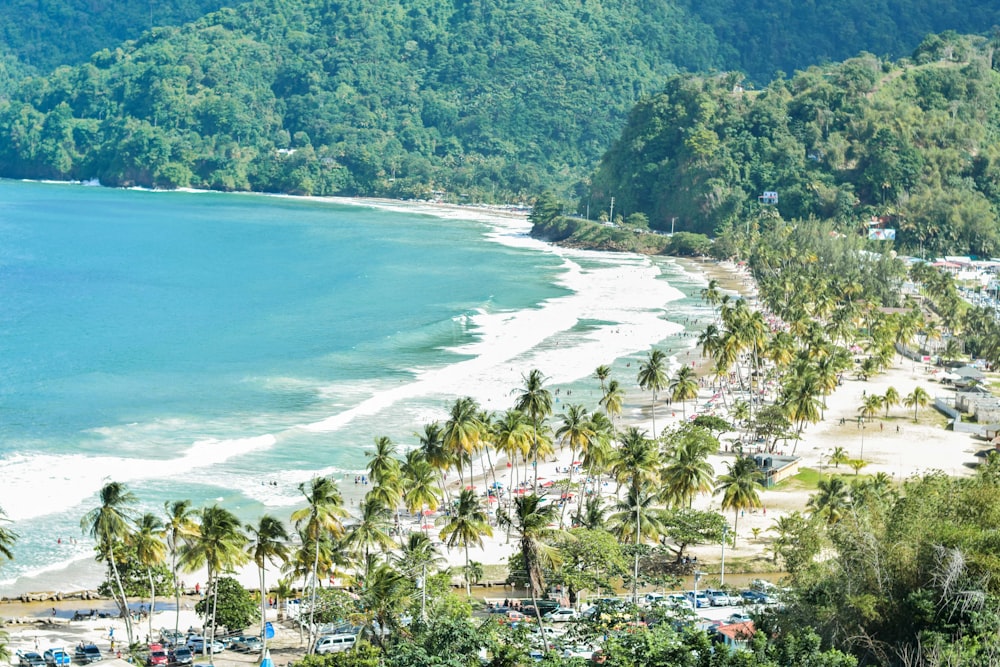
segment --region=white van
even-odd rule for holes
[[[335,653],[347,651],[354,647],[356,642],[356,636],[352,634],[337,634],[320,637],[316,642],[315,647],[315,653],[320,655],[328,653]]]

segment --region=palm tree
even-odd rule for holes
[[[109,482],[99,491],[100,506],[88,512],[81,521],[81,527],[85,534],[89,534],[97,543],[96,549],[99,560],[107,561],[111,568],[115,580],[118,597],[116,601],[124,618],[129,646],[133,641],[133,633],[127,599],[118,569],[114,551],[116,547],[126,542],[130,535],[129,525],[133,516],[133,508],[138,499],[123,483]]]
[[[861,406],[857,409],[860,414],[870,422],[873,417],[880,409],[882,405],[883,398],[875,394],[869,394],[864,397]]]
[[[555,568],[560,560],[558,550],[548,544],[556,537],[569,535],[560,529],[550,527],[555,521],[555,507],[550,504],[543,505],[540,498],[534,493],[516,498],[513,513],[501,515],[501,524],[511,525],[519,537],[519,545],[522,562],[529,584],[529,588],[539,627],[542,625],[541,614],[537,604],[536,595],[545,591],[544,568]]]
[[[316,591],[318,583],[320,548],[323,539],[327,534],[339,538],[343,533],[343,526],[340,520],[348,514],[343,506],[343,499],[335,482],[325,477],[315,477],[308,483],[299,484],[299,489],[308,502],[307,506],[292,513],[291,518],[304,538],[303,542],[309,541],[314,547],[314,561],[312,571],[312,588],[310,598],[310,627],[309,648],[310,654],[314,648],[313,635],[315,628],[314,620],[316,603]]]
[[[619,447],[613,454],[611,464],[611,472],[619,486],[626,485],[633,491],[655,483],[659,461],[659,455],[654,441],[646,437],[645,432],[631,426],[623,436]]]
[[[617,380],[611,380],[608,384],[600,400],[600,405],[605,408],[607,416],[613,425],[615,418],[620,416],[622,412],[625,396],[625,392]]]
[[[197,537],[199,530],[198,524],[195,520],[197,513],[192,509],[190,500],[164,502],[165,520],[164,524],[167,545],[171,559],[171,566],[172,582],[175,600],[175,633],[179,631],[180,599],[180,589],[178,575],[178,557],[182,547],[182,543],[186,544]]]
[[[595,370],[594,377],[599,380],[601,389],[602,396],[605,392],[606,382],[609,378],[612,370],[609,365],[599,365]]]
[[[2,524],[9,522],[3,509],[0,507],[0,556],[9,560],[13,560],[13,546],[18,537],[17,533],[3,526]]]
[[[832,525],[838,522],[842,517],[844,512],[849,505],[848,487],[842,478],[838,477],[818,480],[817,493],[811,496],[808,501],[807,506],[814,516],[820,516],[825,518],[827,525]]]
[[[465,489],[461,491],[457,506],[453,511],[450,517],[441,517],[448,521],[440,533],[440,539],[446,543],[450,549],[457,546],[464,547],[466,567],[466,581],[467,595],[471,595],[471,582],[468,576],[469,556],[469,545],[483,546],[483,536],[492,536],[492,530],[488,522],[487,514],[480,505],[473,491]]]
[[[828,462],[834,464],[837,469],[840,463],[847,463],[849,456],[844,448],[839,446],[834,448],[828,457]]]
[[[258,525],[247,524],[245,528],[250,537],[249,554],[258,567],[259,575],[261,606],[261,660],[267,655],[266,614],[268,590],[266,584],[266,566],[268,562],[283,561],[288,559],[290,537],[282,521],[270,515],[265,514],[258,521]]]
[[[398,633],[400,629],[399,618],[409,601],[410,582],[407,577],[386,563],[381,563],[367,574],[361,594],[360,603],[368,618],[366,625],[369,635],[374,638],[377,645],[384,650],[386,637],[393,633]]]
[[[431,512],[436,511],[440,505],[442,491],[436,483],[434,471],[431,465],[422,457],[404,466],[404,473],[403,486],[404,490],[403,501],[408,511],[412,514],[421,515],[425,508]]]
[[[537,463],[540,449],[539,432],[542,423],[553,411],[553,402],[552,393],[544,387],[545,378],[539,369],[532,369],[527,376],[523,376],[524,384],[516,400],[514,407],[529,417],[533,427],[533,436],[532,453],[534,469],[534,492],[537,493],[538,479],[538,468]]]
[[[900,404],[901,398],[898,392],[894,387],[891,386],[887,388],[885,393],[882,398],[882,403],[885,408],[885,417],[888,418],[890,409],[892,406]]]
[[[534,434],[532,425],[528,417],[518,410],[511,409],[506,411],[494,423],[493,434],[494,444],[497,449],[505,455],[512,470],[512,478],[511,489],[516,488],[517,484],[518,465],[518,454],[525,462],[531,449]]]
[[[719,288],[719,282],[715,279],[710,279],[708,285],[701,290],[700,294],[703,301],[712,307],[714,312],[714,310],[721,300],[722,294]]]
[[[375,437],[375,451],[365,453],[369,460],[367,468],[368,474],[373,484],[379,484],[383,479],[398,476],[399,470],[399,462],[396,456],[398,451],[394,443],[386,436]]]
[[[373,547],[387,551],[393,547],[394,543],[390,535],[392,513],[390,509],[369,494],[360,505],[360,514],[359,521],[348,532],[344,540],[344,546],[363,557],[365,564],[365,578],[369,573],[369,555]]]
[[[680,400],[682,404],[682,416],[686,420],[686,399],[696,399],[698,395],[698,386],[697,377],[693,369],[690,366],[682,365],[674,376],[670,381],[668,387],[671,393],[671,400],[674,401]]]
[[[447,498],[448,492],[445,482],[444,475],[454,464],[453,456],[444,443],[443,434],[443,427],[437,422],[424,425],[424,432],[417,435],[424,458],[439,474],[439,482]]]
[[[131,539],[136,552],[136,560],[146,567],[150,592],[149,624],[148,629],[149,637],[153,634],[152,623],[155,610],[155,583],[153,577],[153,568],[166,560],[166,546],[163,541],[165,534],[164,525],[158,517],[150,513],[145,513],[139,519],[136,526],[136,530]]]
[[[718,441],[702,429],[692,430],[675,435],[675,442],[667,448],[665,465],[661,472],[663,487],[663,496],[674,501],[678,505],[692,507],[693,499],[698,493],[711,491],[714,478],[714,469],[707,457],[718,450]]]
[[[458,469],[459,477],[464,483],[463,472],[464,462],[469,461],[469,484],[473,478],[472,461],[472,456],[482,447],[485,434],[483,426],[478,417],[479,407],[475,400],[469,397],[463,397],[456,400],[452,407],[442,435],[445,447],[450,453]]]
[[[642,542],[657,543],[665,528],[660,518],[661,512],[655,507],[656,495],[640,487],[631,487],[624,500],[617,502],[613,508],[615,512],[609,519],[611,531],[622,543],[635,544],[632,600],[637,602],[637,594],[640,550],[639,546]]]
[[[566,414],[562,415],[563,423],[557,430],[555,434],[561,446],[569,445],[571,450],[571,463],[568,484],[571,488],[572,483],[577,451],[586,451],[596,435],[589,419],[587,409],[581,405],[568,405]],[[563,503],[560,518],[560,527],[562,527],[565,515],[566,503]]]
[[[918,408],[925,407],[930,403],[930,395],[922,387],[918,386],[902,400],[905,407],[914,407],[914,423],[917,423],[917,414]]]
[[[654,440],[656,436],[655,421],[655,405],[657,393],[667,387],[667,379],[665,367],[666,357],[665,353],[658,349],[654,349],[649,352],[646,360],[640,364],[639,371],[637,377],[637,382],[641,389],[652,392],[651,408],[652,424],[652,433]]]
[[[278,610],[278,621],[284,621],[284,601],[293,597],[296,592],[292,584],[292,580],[286,577],[278,579],[273,590]]]
[[[740,512],[749,509],[761,507],[758,490],[764,488],[760,481],[761,474],[752,458],[748,457],[739,457],[732,463],[727,462],[727,473],[718,477],[715,493],[723,492],[723,498],[721,504],[722,509],[732,509],[734,513],[734,546],[738,530],[738,520]]]
[[[189,544],[182,555],[182,564],[188,572],[203,566],[207,569],[208,588],[212,595],[211,626],[212,630],[209,641],[214,643],[217,626],[216,617],[218,598],[218,579],[221,574],[245,563],[250,559],[244,550],[248,540],[237,517],[229,511],[216,505],[200,510],[200,532],[197,538]],[[203,643],[203,655],[207,648],[208,642]]]

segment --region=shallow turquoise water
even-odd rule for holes
[[[196,505],[220,502],[249,518],[266,510],[285,517],[298,500],[297,485],[314,474],[349,474],[364,466],[364,447],[383,434],[407,446],[425,422],[441,418],[455,396],[472,395],[490,409],[505,409],[522,373],[538,366],[557,384],[586,388],[594,366],[613,361],[630,383],[628,360],[682,327],[669,323],[697,312],[698,279],[646,258],[565,252],[525,238],[523,224],[453,219],[339,203],[248,195],[114,190],[76,185],[0,181],[0,501],[20,535],[15,560],[0,567],[0,594],[26,574],[48,571],[72,588],[73,571],[60,569],[89,555],[89,544],[80,536],[79,518],[94,505],[96,492],[109,478],[128,483],[149,510],[157,511],[166,499],[191,498]]]

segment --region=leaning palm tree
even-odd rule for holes
[[[259,572],[261,624],[261,660],[267,655],[266,610],[268,591],[266,584],[266,569],[267,563],[277,561],[282,562],[288,559],[290,536],[282,521],[270,515],[263,515],[258,521],[257,525],[248,524],[244,527],[250,537],[249,554],[257,566]]]
[[[537,463],[540,452],[539,432],[542,422],[553,412],[553,400],[552,393],[544,387],[545,378],[539,369],[532,369],[527,376],[523,376],[524,384],[515,402],[515,408],[526,415],[531,419],[533,430],[532,454],[534,469],[534,492],[537,493],[538,481],[538,468]]]
[[[917,423],[917,414],[918,408],[925,407],[930,403],[930,395],[922,387],[918,386],[902,400],[905,407],[914,407],[914,423]]]
[[[760,480],[761,476],[753,459],[749,457],[739,457],[732,463],[727,462],[727,473],[718,477],[715,493],[723,492],[723,498],[721,504],[722,509],[732,509],[734,513],[734,546],[738,530],[738,524],[739,514],[747,509],[762,507],[758,491],[763,488]]]
[[[613,425],[616,417],[620,417],[623,409],[625,396],[625,392],[617,380],[611,380],[608,384],[606,389],[603,393],[599,403],[605,410],[607,416]]]
[[[148,632],[150,637],[153,633],[152,624],[155,611],[155,596],[156,592],[153,574],[153,568],[164,563],[166,559],[167,547],[163,540],[165,533],[164,523],[152,513],[145,513],[139,519],[136,525],[136,530],[131,539],[133,545],[135,549],[137,561],[146,568],[150,593],[150,604],[148,620]]]
[[[640,364],[637,381],[641,389],[652,392],[651,407],[652,429],[652,437],[656,438],[655,419],[655,406],[657,394],[667,386],[667,378],[665,366],[666,356],[664,352],[658,349],[654,349],[649,352],[646,360]]]
[[[179,632],[180,598],[180,590],[178,574],[178,558],[183,544],[189,543],[196,538],[199,532],[199,527],[196,521],[197,512],[191,508],[191,500],[181,500],[164,502],[165,518],[164,524],[166,540],[171,560],[172,583],[175,601],[175,633]]]
[[[691,399],[696,399],[698,395],[698,384],[697,377],[693,369],[690,366],[684,365],[679,368],[677,372],[669,382],[668,389],[671,393],[671,401],[681,401],[682,407],[682,416],[686,420],[686,400]]]
[[[558,549],[549,544],[555,537],[565,537],[570,534],[553,527],[556,515],[555,507],[550,504],[543,505],[540,498],[534,493],[516,498],[512,514],[502,514],[500,520],[502,525],[511,525],[519,537],[520,553],[538,623],[540,628],[542,621],[536,598],[539,593],[545,591],[544,569],[554,569],[560,562]]]
[[[587,409],[583,406],[574,404],[567,407],[567,411],[563,416],[563,422],[557,430],[555,434],[561,446],[569,445],[571,450],[571,465],[567,484],[571,489],[573,481],[573,473],[575,469],[577,460],[576,455],[578,451],[586,452],[589,445],[596,436],[592,423],[589,418]],[[567,503],[563,503],[560,518],[560,527],[564,525],[565,511]]]
[[[209,641],[203,642],[203,654],[207,649],[208,643],[214,643],[217,628],[218,582],[220,575],[246,563],[250,559],[244,550],[247,538],[242,531],[242,526],[238,518],[229,511],[216,505],[200,510],[200,532],[197,538],[187,546],[182,555],[182,566],[189,572],[204,566],[207,570],[208,588],[212,595],[211,620],[211,634]]]
[[[464,482],[463,473],[464,462],[468,461],[469,467],[469,484],[473,477],[473,466],[472,457],[483,445],[486,434],[478,415],[479,407],[475,400],[469,397],[463,397],[456,400],[452,407],[442,435],[445,446],[452,456],[458,471],[460,480]]]
[[[461,491],[456,508],[452,512],[450,517],[441,517],[438,521],[448,521],[440,533],[440,538],[449,548],[458,547],[463,547],[465,552],[465,572],[467,595],[471,595],[471,581],[469,577],[469,545],[483,546],[483,536],[492,536],[492,530],[488,522],[488,516],[479,503],[473,491],[467,489]]]
[[[292,513],[291,518],[304,537],[304,541],[310,541],[314,549],[310,601],[310,627],[309,648],[310,654],[314,646],[316,591],[318,583],[320,548],[323,538],[329,535],[339,538],[343,533],[343,526],[340,520],[348,514],[343,506],[343,499],[335,482],[325,477],[315,477],[308,483],[299,484],[299,489],[308,502],[307,506]]]
[[[85,534],[89,534],[97,542],[96,549],[99,559],[108,563],[112,571],[117,591],[116,601],[125,620],[126,634],[130,646],[133,641],[133,632],[127,599],[119,572],[115,555],[115,548],[126,542],[131,532],[129,525],[133,517],[133,508],[138,499],[123,483],[109,482],[99,491],[100,506],[88,512],[81,521],[81,527]]]
[[[17,533],[3,526],[2,524],[9,522],[4,511],[0,507],[0,556],[9,560],[13,560],[13,546],[18,537]]]

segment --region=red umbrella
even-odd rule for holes
[[[420,527],[424,530],[429,530],[435,527],[431,524],[425,524]]]
[[[432,515],[434,512],[434,511],[429,509],[425,509],[424,511],[423,509],[423,515],[426,516]]]

